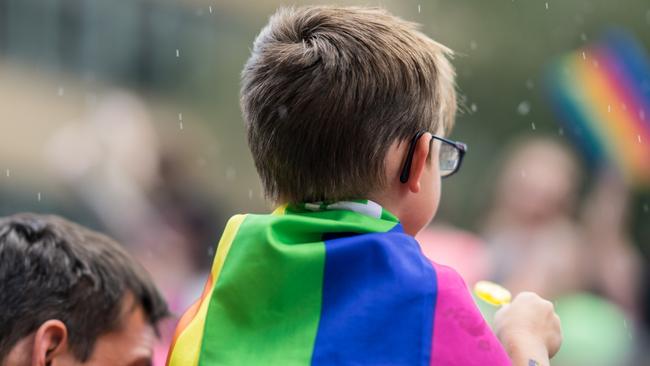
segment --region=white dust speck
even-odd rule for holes
[[[639,117],[640,119],[645,121],[645,110],[641,109],[640,111],[639,109]]]
[[[549,9],[549,5],[547,1],[545,4],[546,11],[547,10]]]
[[[470,106],[470,110],[474,113],[477,112],[478,108],[476,104],[474,103],[473,102]]]
[[[208,256],[212,257],[214,254],[214,247],[212,246],[208,248],[207,252]]]
[[[611,105],[608,105],[608,113],[611,113]]]
[[[517,112],[521,115],[526,115],[530,113],[531,107],[530,102],[526,101],[522,101],[517,107]]]
[[[586,34],[587,33],[583,33],[580,35],[580,39],[584,42],[586,42],[588,38]]]
[[[183,120],[182,113],[179,113],[178,116],[179,121],[182,121]]]
[[[64,89],[63,87],[59,87],[57,93],[57,95],[61,97],[62,96],[64,95]]]
[[[248,196],[249,200],[252,200],[253,198],[253,191],[254,190],[250,189],[248,191]]]
[[[180,57],[180,50],[178,49],[176,49],[176,56],[177,58]]]
[[[10,169],[6,169],[6,176],[9,177],[10,177]]]
[[[226,169],[226,179],[229,180],[234,180],[236,177],[236,172],[234,168],[230,167]]]
[[[478,45],[476,41],[475,40],[471,40],[470,43],[470,49],[472,50],[476,50],[478,47]]]
[[[583,60],[586,60],[586,55],[585,51],[582,51],[582,56]]]
[[[535,85],[532,79],[528,79],[525,84],[527,89],[531,90],[533,89]]]
[[[183,121],[179,121],[179,130],[183,130],[184,128],[184,126]]]
[[[534,132],[536,130],[536,126],[534,122],[531,122],[531,127]]]
[[[212,6],[209,6],[208,9],[209,9],[209,13],[212,14]]]
[[[41,192],[38,192],[37,195],[37,199],[40,203],[42,197],[41,196]]]
[[[422,5],[418,4],[418,13],[421,13],[421,6]]]
[[[637,135],[638,143],[642,143],[641,136],[639,135],[641,134]]]

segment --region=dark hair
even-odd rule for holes
[[[409,140],[420,131],[436,132],[440,126],[448,134],[453,124],[456,107],[454,72],[448,58],[452,52],[418,31],[416,24],[405,21],[377,8],[315,6],[279,9],[272,17],[255,41],[251,56],[245,66],[242,76],[241,105],[248,132],[248,141],[256,167],[268,197],[276,201],[293,202],[363,198],[384,186],[386,180],[384,167],[386,154],[392,142]]]
[[[137,304],[142,306],[150,324],[154,325],[168,314],[167,306],[148,274],[122,247],[108,237],[58,217],[29,214],[20,214],[0,219],[0,363],[17,342],[38,329],[41,324],[50,319],[57,319],[63,322],[68,330],[68,342],[73,353],[82,362],[88,359],[98,336],[121,327],[123,301],[128,293],[132,294]]]

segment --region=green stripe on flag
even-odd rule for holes
[[[325,245],[322,239],[323,233],[361,233],[390,231],[398,222],[393,215],[384,213],[385,219],[379,219],[347,210],[312,211],[290,205],[283,215],[247,215],[237,232],[211,296],[203,334],[199,365],[310,365],[312,353],[320,319],[323,277],[325,261]]]
[[[231,248],[211,298],[205,326],[199,365],[277,365],[298,364],[309,365],[320,317],[325,248],[320,236],[309,230],[293,230],[293,226],[303,229],[310,224],[296,215],[293,221],[286,216],[248,215],[240,228]]]

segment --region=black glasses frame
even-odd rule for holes
[[[400,176],[400,182],[405,183],[408,181],[412,164],[412,162],[417,142],[427,131],[421,131],[416,134],[411,141],[409,146],[407,155]],[[446,178],[458,172],[462,163],[465,154],[467,150],[467,146],[465,143],[454,141],[441,137],[432,134],[432,140],[439,140],[456,148],[459,154],[458,163],[453,171],[446,175],[442,176],[442,178]]]

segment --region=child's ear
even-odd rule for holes
[[[413,193],[419,193],[421,186],[421,181],[422,175],[426,167],[431,145],[430,143],[432,138],[431,133],[425,133],[418,140],[415,148],[408,182],[407,182],[409,190]]]
[[[59,320],[48,320],[39,327],[35,334],[32,361],[32,366],[44,366],[51,365],[54,359],[63,355],[68,351],[68,346],[67,329],[64,323]]]

